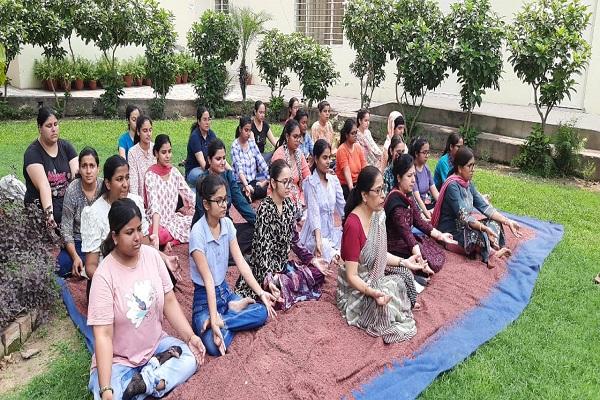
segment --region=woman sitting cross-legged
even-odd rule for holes
[[[251,131],[252,121],[250,117],[242,116],[240,118],[238,127],[236,128],[235,139],[231,147],[231,153],[234,170],[237,176],[237,180],[244,194],[249,201],[262,199],[267,195],[268,175],[268,166],[256,144],[255,140],[251,136]]]
[[[259,282],[263,283],[263,288],[269,291],[281,302],[280,307],[286,310],[298,301],[316,299],[320,297],[319,288],[324,281],[324,276],[329,274],[329,264],[322,259],[314,257],[308,250],[299,243],[299,237],[296,227],[295,208],[290,198],[290,187],[294,185],[291,171],[285,160],[274,160],[269,170],[271,194],[264,199],[258,209],[254,237],[252,243],[251,266],[253,274]],[[236,283],[236,292],[243,296],[257,298],[255,292],[242,275]],[[298,263],[289,259],[290,247],[299,259]]]
[[[425,217],[429,220],[431,219],[431,212],[438,198],[439,193],[433,181],[432,175],[427,165],[430,152],[430,147],[429,143],[426,139],[418,137],[413,140],[409,147],[409,154],[414,158],[415,172],[415,184],[413,188],[413,193],[416,203],[423,213]]]
[[[128,156],[129,149],[133,147],[136,134],[136,125],[137,119],[141,114],[141,110],[137,106],[132,104],[128,104],[126,108],[125,114],[125,118],[127,122],[127,130],[119,137],[118,142],[118,151],[119,155],[127,160]]]
[[[400,135],[394,135],[391,139],[389,145],[387,149],[387,156],[385,159],[387,160],[387,164],[384,169],[383,175],[384,183],[384,194],[387,195],[396,185],[396,179],[393,172],[393,165],[395,160],[400,156],[405,153],[406,146],[402,139]]]
[[[456,153],[464,144],[463,138],[456,133],[453,133],[448,136],[444,151],[437,164],[434,173],[434,183],[439,191],[447,178],[447,177],[452,174],[453,164],[453,160]]]
[[[130,192],[144,198],[144,185],[146,173],[150,167],[156,163],[156,158],[153,152],[152,134],[153,130],[152,121],[149,117],[142,115],[136,119],[136,128],[135,145],[129,151],[127,161],[129,165],[130,181]]]
[[[243,254],[247,254],[251,250],[256,213],[240,189],[235,176],[232,170],[226,168],[226,155],[224,143],[219,139],[215,139],[209,144],[207,155],[208,169],[201,174],[199,179],[207,175],[212,174],[221,176],[226,183],[227,201],[227,216],[229,216],[229,208],[233,205],[246,222],[242,223],[236,223],[237,239]],[[202,205],[202,193],[198,191],[198,186],[196,186],[196,200],[195,211],[192,223],[193,226],[204,214],[204,208]]]
[[[346,204],[341,253],[344,264],[338,269],[337,305],[348,324],[364,329],[370,335],[383,338],[385,343],[392,343],[411,339],[416,333],[416,326],[411,309],[415,306],[416,296],[412,274],[405,265],[408,260],[395,256],[387,252],[387,243],[385,223],[385,215],[382,210],[384,201],[382,188],[383,182],[381,173],[377,167],[367,166],[360,173],[355,187],[351,192]],[[416,257],[412,256],[410,262],[417,263]]]
[[[432,274],[440,271],[445,261],[445,255],[443,251],[430,237],[445,243],[457,244],[450,233],[443,233],[432,227],[430,223],[423,219],[420,211],[412,195],[413,187],[415,183],[415,169],[412,156],[403,153],[393,162],[393,172],[396,177],[397,184],[387,196],[384,207],[386,215],[387,239],[387,247],[389,252],[400,257],[408,257],[412,255],[427,262],[427,267],[421,271],[427,274]],[[418,235],[416,237],[412,231],[413,225],[427,236]]]
[[[57,258],[57,263],[59,267],[59,276],[64,277],[70,274],[76,277],[80,277],[84,265],[83,260],[85,256],[81,250],[82,245],[81,236],[81,216],[83,209],[87,206],[91,206],[100,194],[102,186],[102,180],[98,178],[99,158],[95,149],[86,146],[79,154],[79,173],[80,177],[71,182],[68,187],[64,198],[61,225],[61,234],[66,246],[61,250]]]
[[[166,267],[156,249],[142,244],[142,214],[132,199],[119,199],[112,203],[108,217],[111,230],[102,245],[103,260],[93,277],[87,319],[87,324],[93,327],[94,343],[94,353],[88,386],[95,399],[141,399],[151,396],[160,398],[191,377],[203,361],[205,350],[200,338],[195,335],[173,292],[173,287]],[[163,323],[165,317],[183,340],[165,334]]]
[[[148,217],[152,223],[150,232],[158,238],[160,246],[166,246],[168,251],[172,245],[189,242],[189,229],[193,217],[195,201],[195,194],[189,187],[178,169],[171,165],[172,150],[170,138],[166,134],[161,134],[156,137],[153,149],[157,162],[149,168],[145,176],[145,202]],[[183,206],[177,210],[179,196],[183,201]]]
[[[192,316],[192,325],[194,330],[201,338],[209,354],[213,356],[224,355],[236,332],[260,327],[267,321],[267,314],[275,318],[275,312],[272,306],[276,299],[272,295],[263,290],[252,274],[250,268],[243,257],[236,239],[236,230],[231,220],[226,216],[227,206],[227,195],[225,183],[219,175],[209,174],[198,181],[198,190],[202,195],[202,205],[205,211],[203,216],[192,228],[190,236],[190,273],[195,286]],[[225,278],[228,267],[228,261],[230,253],[242,276],[262,304],[257,303],[251,298],[242,298],[230,290]]]
[[[296,212],[299,217],[304,207],[304,197],[302,185],[303,180],[311,174],[305,157],[300,148],[300,143],[302,136],[299,125],[295,120],[290,120],[285,124],[284,129],[277,143],[277,148],[272,157],[271,162],[281,159],[285,160],[291,171],[292,175],[292,184],[290,187],[290,197],[296,208]]]
[[[305,110],[301,109],[296,112],[294,120],[298,123],[302,137],[301,141],[300,148],[303,154],[306,159],[309,166],[312,166],[313,160],[312,156],[314,144],[312,137],[308,129],[308,114]]]
[[[442,187],[438,201],[433,212],[432,225],[443,232],[450,232],[469,257],[476,257],[479,253],[483,262],[489,265],[488,261],[493,249],[498,257],[511,254],[510,250],[505,247],[505,239],[502,225],[507,225],[516,237],[521,237],[518,223],[500,214],[494,207],[487,203],[475,187],[472,181],[475,163],[472,151],[467,147],[461,147],[457,152],[454,158],[454,167],[453,174],[447,179]],[[477,213],[483,214],[486,218],[478,221]]]
[[[324,139],[319,139],[315,144],[313,150],[314,161],[312,174],[303,182],[307,212],[307,217],[300,234],[300,242],[317,257],[322,257],[328,262],[339,256],[341,241],[341,227],[335,227],[334,214],[336,210],[341,219],[344,212],[345,201],[340,183],[337,177],[329,173],[329,169],[331,153],[331,145]]]
[[[344,198],[347,198],[351,190],[353,189],[360,172],[366,165],[366,160],[364,152],[361,146],[357,141],[357,128],[356,123],[352,118],[348,118],[345,122],[340,132],[340,144],[338,148],[335,171],[342,187]]]

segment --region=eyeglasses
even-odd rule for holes
[[[378,196],[380,196],[381,195],[383,191],[383,187],[378,187],[380,188],[374,189],[369,190],[369,192],[373,192],[374,193]]]
[[[418,152],[421,154],[428,155],[430,154],[430,151],[428,150],[426,151],[422,151]]]
[[[286,188],[291,186],[293,182],[293,179],[291,178],[284,180],[278,180],[273,178],[273,180],[282,184]]]
[[[225,197],[226,198],[208,199],[206,200],[213,203],[216,203],[219,207],[223,207],[227,206],[227,198]]]
[[[475,162],[470,163],[466,164],[466,167],[472,171],[473,169],[474,171],[475,166]]]

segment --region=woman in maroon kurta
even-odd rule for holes
[[[430,270],[425,272],[433,273],[440,271],[445,261],[445,256],[441,247],[437,245],[433,239],[446,243],[456,243],[450,233],[443,233],[434,228],[428,221],[424,220],[412,194],[415,178],[415,170],[412,157],[406,153],[394,160],[393,171],[397,184],[387,196],[384,207],[386,216],[388,252],[401,257],[408,257],[412,255],[420,256],[428,263]],[[425,234],[415,236],[412,230],[413,226]]]

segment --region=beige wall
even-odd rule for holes
[[[577,91],[570,100],[563,102],[562,106],[584,109],[588,112],[600,114],[600,102],[595,94],[600,91],[600,80],[587,78],[600,75],[600,18],[596,18],[597,12],[597,0],[584,0],[594,14],[591,25],[584,35],[592,45],[592,58],[588,69],[582,76],[576,77],[578,84]],[[266,29],[276,28],[287,33],[293,32],[295,28],[295,0],[230,0],[230,6],[250,7],[256,10],[262,10],[272,15],[272,20],[267,23]],[[517,78],[507,60],[508,54],[504,52],[505,65],[499,91],[490,90],[484,97],[484,101],[521,105],[532,104],[532,89]],[[193,22],[197,20],[205,9],[214,8],[214,0],[161,0],[161,4],[174,13],[176,19],[175,23],[179,45],[186,46],[186,35]],[[345,40],[343,45],[331,46],[334,60],[341,75],[340,81],[331,91],[332,95],[359,98],[359,80],[349,72],[349,65],[354,58],[354,52]],[[21,54],[11,65],[9,76],[15,86],[23,88],[35,87],[39,84],[34,81],[32,74],[33,59],[42,57],[39,49],[26,46]],[[386,67],[387,80],[374,92],[374,101],[393,101],[395,97],[395,63],[390,61]],[[492,0],[493,8],[509,23],[522,4],[523,0]],[[435,93],[455,97],[458,105],[458,95],[460,86],[452,73]],[[72,41],[75,53],[91,58],[99,58],[100,52],[92,45],[86,45],[76,38]],[[253,73],[255,82],[259,81],[258,70],[253,61],[255,57],[257,42],[249,48],[248,61],[249,70]],[[117,57],[127,58],[144,52],[141,48],[126,48],[118,50]],[[449,11],[451,0],[439,0],[440,6],[445,12]],[[298,89],[299,85],[296,79],[292,79],[289,88]],[[240,62],[236,61],[229,69],[233,75]]]

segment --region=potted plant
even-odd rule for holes
[[[120,68],[123,78],[125,87],[131,87],[133,84],[133,71],[135,68],[133,64],[132,60],[122,61]]]
[[[98,67],[96,63],[90,62],[88,73],[86,78],[87,84],[87,88],[91,90],[96,90],[98,86],[99,75],[99,71]]]
[[[46,59],[41,60],[37,59],[34,62],[33,73],[35,78],[41,82],[43,89],[48,90],[52,90],[49,88],[50,84],[47,80],[51,79],[50,66]]]
[[[83,90],[85,85],[84,84],[86,79],[89,72],[89,61],[79,57],[75,61],[73,64],[74,85],[74,90]]]
[[[141,56],[140,56],[135,59],[133,73],[134,82],[135,86],[142,86],[143,84],[143,78],[145,74],[145,57]]]

